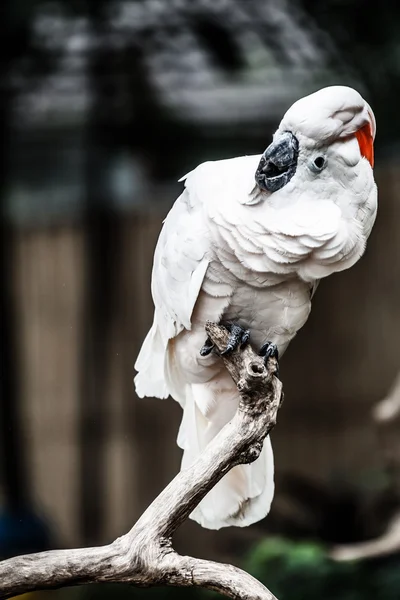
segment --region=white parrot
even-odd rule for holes
[[[183,178],[185,188],[166,218],[155,251],[152,279],[152,293],[155,306],[154,321],[137,358],[135,384],[138,396],[166,398],[170,395],[182,405],[183,413],[177,443],[183,449],[182,470],[190,465],[235,413],[238,406],[238,392],[229,374],[205,337],[204,325],[207,320],[230,323],[231,347],[246,341],[250,332],[251,342],[263,355],[282,354],[309,316],[312,295],[320,279],[353,266],[363,254],[377,212],[377,191],[373,175],[373,144],[376,128],[373,112],[361,95],[349,87],[331,86],[299,99],[286,113],[264,154],[203,163]],[[253,464],[234,467],[208,494],[190,516],[203,527],[217,529],[227,526],[247,526],[265,517],[269,511],[274,493],[274,469],[272,447],[268,436],[259,458]]]

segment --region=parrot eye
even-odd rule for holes
[[[318,173],[322,171],[326,165],[326,161],[325,157],[321,156],[317,156],[310,164],[310,168],[314,173]]]

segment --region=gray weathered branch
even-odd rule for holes
[[[276,368],[276,359],[270,359],[267,367],[249,346],[222,358],[237,386],[241,396],[239,408],[233,419],[223,429],[191,467],[179,473],[154,501],[128,533],[106,546],[66,550],[58,550],[16,557],[0,562],[0,600],[30,591],[91,583],[111,582],[145,586],[159,585],[198,586],[217,591],[231,598],[247,600],[276,600],[275,596],[253,577],[236,567],[179,555],[172,548],[171,537],[202,499],[229,470],[237,464],[253,462],[260,454],[263,441],[276,422],[277,412],[281,402],[281,383],[274,375]],[[218,349],[224,348],[228,335],[226,329],[208,322],[206,328],[207,333]]]
[[[400,420],[400,371],[396,377],[394,382],[389,392],[385,398],[377,403],[373,410],[373,418],[378,425],[384,425],[396,420]]]

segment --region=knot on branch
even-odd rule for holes
[[[263,446],[263,442],[256,441],[251,447],[250,447],[241,453],[240,458],[240,462],[245,464],[249,464],[253,462],[258,459],[261,453]]]
[[[266,382],[266,378],[270,379],[270,373],[265,364],[263,358],[256,356],[251,359],[246,356],[246,362],[244,364],[245,369],[243,375],[236,384],[238,389],[241,394],[249,393],[259,386],[264,387]]]

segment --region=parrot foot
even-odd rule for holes
[[[279,354],[277,346],[273,343],[268,341],[260,348],[259,355],[264,358],[265,365],[270,357],[277,359],[277,366],[275,375],[279,378]]]
[[[229,354],[240,346],[243,347],[247,344],[250,338],[250,331],[234,323],[229,322],[227,323],[221,323],[229,332],[228,342],[226,348],[221,352],[221,356]]]
[[[222,322],[221,325],[225,327],[229,331],[229,336],[228,341],[226,347],[220,354],[222,356],[228,354],[240,346],[245,346],[248,342],[250,338],[250,334],[249,330],[247,330],[236,324],[231,322]],[[207,337],[206,341],[200,351],[200,356],[206,356],[210,354],[214,348],[214,345],[208,337]]]

